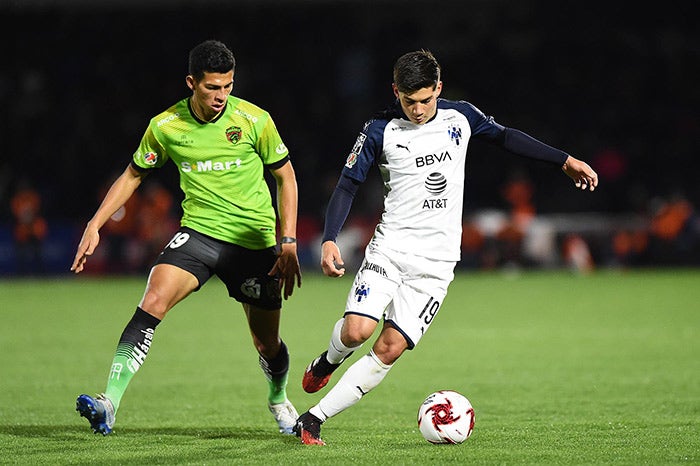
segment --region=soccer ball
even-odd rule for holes
[[[429,395],[421,405],[418,414],[418,425],[421,433],[428,442],[435,444],[458,444],[464,442],[471,435],[475,421],[474,410],[468,399],[456,391],[448,390],[441,390]]]

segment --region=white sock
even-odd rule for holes
[[[384,378],[393,365],[383,364],[371,350],[370,353],[361,358],[351,366],[347,370],[332,389],[320,400],[318,404],[310,409],[311,413],[323,421],[354,405],[366,394],[376,387]]]
[[[343,344],[341,338],[341,331],[345,319],[342,318],[335,324],[328,347],[328,351],[326,359],[333,364],[338,364],[360,347],[361,345],[354,347],[348,347]]]

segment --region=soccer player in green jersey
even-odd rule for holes
[[[268,405],[282,433],[291,433],[298,414],[286,395],[289,353],[278,332],[282,301],[292,295],[294,286],[301,286],[301,273],[297,255],[296,232],[298,192],[295,174],[286,148],[269,114],[253,104],[231,95],[234,80],[235,60],[231,51],[221,42],[210,40],[197,45],[189,54],[189,72],[185,82],[193,93],[152,119],[131,162],[111,187],[83,233],[71,270],[79,274],[98,245],[100,228],[132,195],[147,174],[172,161],[178,168],[183,194],[181,228],[164,248],[150,272],[144,295],[119,340],[104,393],[96,396],[80,395],[75,405],[80,415],[87,418],[95,433],[110,434],[124,391],[147,356],[157,325],[176,304],[203,285],[215,273],[226,285],[229,295],[242,304],[263,372],[269,384]],[[277,186],[277,212],[264,177],[264,169],[272,174]],[[279,218],[279,244],[276,225]]]

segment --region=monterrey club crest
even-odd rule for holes
[[[236,144],[241,138],[242,134],[242,130],[240,127],[236,126],[232,126],[226,129],[226,136],[229,141],[234,144]]]

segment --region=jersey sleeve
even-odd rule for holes
[[[472,134],[489,142],[497,145],[514,154],[525,157],[552,163],[562,165],[568,157],[567,153],[543,143],[527,134],[516,129],[503,126],[496,122],[493,117],[487,116],[477,108],[468,102],[461,101],[457,103],[461,108],[462,113],[466,115],[472,129]]]
[[[164,147],[159,141],[150,124],[145,132],[137,149],[133,156],[132,164],[138,169],[147,170],[161,167],[166,163],[168,156]]]
[[[329,240],[335,241],[351,209],[354,198],[359,186],[356,182],[342,175],[339,180],[327,206],[323,232],[322,243]]]
[[[265,121],[255,146],[257,152],[266,166],[272,165],[289,156],[289,152],[280,135],[272,118],[268,116]]]
[[[485,139],[489,141],[498,141],[503,139],[505,127],[495,121],[494,117],[486,115],[474,105],[465,101],[459,101],[454,103],[456,109],[466,116],[472,131],[472,136],[478,138]]]
[[[383,135],[387,122],[386,120],[368,120],[360,132],[346,160],[341,174],[359,183],[363,183],[372,167],[381,154],[383,145]]]

